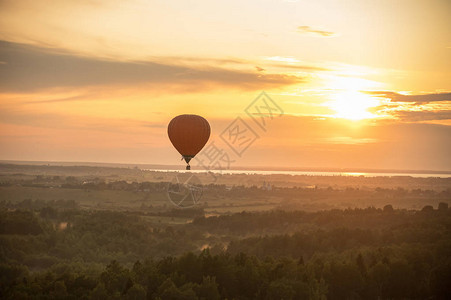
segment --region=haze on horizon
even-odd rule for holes
[[[210,140],[229,154],[235,166],[401,169],[451,170],[451,150],[451,2],[445,0],[319,1],[286,0],[258,1],[139,1],[109,2],[92,0],[78,1],[7,1],[0,1],[0,160],[108,162],[160,164],[175,165],[181,157],[173,148],[167,136],[166,126],[175,115],[190,113],[202,115],[210,122],[212,133]],[[240,156],[228,149],[219,136],[238,116],[253,127],[259,138]],[[283,111],[283,115],[272,119],[262,131],[245,112],[245,108],[264,90]]]

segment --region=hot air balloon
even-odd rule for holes
[[[200,116],[196,115],[184,114],[176,117],[171,120],[168,126],[168,135],[171,142],[178,152],[180,153],[187,164],[186,169],[190,170],[189,161],[202,149],[209,139],[210,133],[210,126],[207,120]]]

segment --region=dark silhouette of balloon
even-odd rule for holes
[[[198,154],[207,142],[210,135],[210,126],[207,120],[200,116],[185,114],[176,117],[171,120],[168,126],[168,135],[170,140],[173,145],[182,156],[185,161],[187,164],[186,170],[190,169],[189,161],[197,154]]]

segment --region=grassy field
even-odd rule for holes
[[[51,201],[72,201],[80,208],[91,210],[135,211],[150,214],[156,214],[176,208],[169,200],[167,191],[170,182],[184,182],[193,175],[194,184],[202,184],[203,193],[197,204],[209,215],[227,214],[245,211],[262,211],[276,209],[314,211],[330,209],[361,208],[372,206],[381,208],[385,205],[392,204],[395,208],[408,209],[420,209],[426,205],[436,206],[441,202],[450,200],[451,190],[451,178],[376,177],[328,176],[255,175],[236,174],[232,175],[219,175],[215,185],[207,185],[212,175],[174,172],[147,171],[133,168],[89,167],[78,166],[0,165],[0,202],[16,204],[25,201],[36,201],[44,203]],[[155,184],[153,188],[144,188],[141,183]],[[187,222],[183,218],[169,221],[181,223]],[[272,189],[265,188],[264,183],[269,184]]]
[[[153,194],[145,193],[138,193],[126,191],[106,190],[90,190],[63,188],[50,188],[28,187],[14,186],[12,187],[0,187],[0,201],[10,201],[16,203],[27,199],[48,201],[71,200],[75,201],[80,207],[90,209],[134,210],[139,208],[143,205],[161,206],[162,207],[168,203],[166,193]]]

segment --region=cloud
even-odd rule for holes
[[[451,120],[451,110],[442,110],[440,111],[398,111],[394,113],[394,117],[395,116],[401,120],[407,122],[431,121],[436,120],[434,121],[443,120]]]
[[[307,71],[330,71],[330,69],[325,68],[321,67],[304,65],[292,64],[272,64],[271,66],[279,68],[284,68],[300,70]]]
[[[248,60],[236,58],[230,57],[232,58],[212,58],[208,57],[202,58],[197,57],[179,56],[166,56],[164,57],[149,57],[150,61],[157,60],[161,63],[173,65],[203,65],[201,64],[208,65],[235,65],[252,64],[252,62]]]
[[[175,64],[180,60],[174,59],[173,64],[169,63],[167,59],[163,59],[164,63],[156,61],[115,61],[75,55],[56,49],[51,49],[3,41],[0,41],[0,61],[6,63],[0,65],[0,91],[26,92],[57,87],[73,87],[146,84],[152,84],[157,88],[167,85],[176,86],[182,86],[189,90],[210,88],[217,86],[225,86],[240,89],[250,90],[255,89],[262,90],[299,83],[304,80],[298,76],[279,74],[264,74],[256,72],[248,72],[216,67],[217,64],[210,63],[210,67],[192,67]]]
[[[270,57],[265,57],[264,60],[276,62],[277,63],[270,64],[269,66],[280,68],[285,68],[301,70],[308,71],[329,71],[331,70],[323,67],[315,66],[300,64],[299,60],[293,57],[276,56],[272,56]]]
[[[29,101],[25,101],[22,103],[26,104],[30,104],[47,103],[64,102],[73,101],[84,100],[89,95],[84,94],[82,95],[80,95],[67,97],[52,99],[41,100]]]
[[[309,26],[298,26],[297,29],[298,32],[304,34],[312,34],[316,36],[323,37],[332,37],[337,35],[336,33],[329,31],[327,31],[315,29]]]
[[[389,98],[393,102],[404,102],[421,103],[425,103],[443,101],[451,101],[451,93],[435,93],[415,95],[405,95],[390,91],[366,91],[365,93],[378,97]]]

